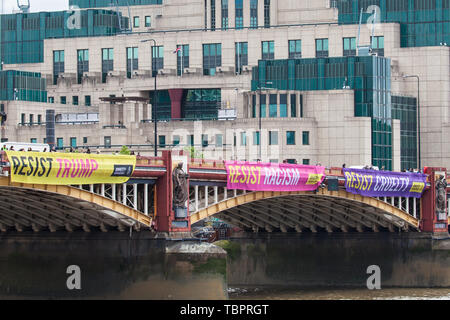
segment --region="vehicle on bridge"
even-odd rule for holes
[[[31,151],[35,152],[39,152],[50,151],[50,146],[47,144],[30,143],[20,142],[6,142],[2,143],[1,148],[6,147],[7,150],[10,150],[12,146],[14,150],[17,151],[23,150],[28,151],[31,147]]]

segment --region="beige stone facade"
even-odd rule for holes
[[[274,41],[274,59],[289,59],[289,40],[301,40],[301,58],[316,58],[316,39],[328,38],[330,58],[343,56],[343,38],[358,36],[358,25],[337,25],[337,9],[330,8],[329,0],[272,0],[270,10],[271,28],[250,29],[250,1],[244,0],[244,30],[234,30],[235,24],[234,1],[229,1],[229,30],[221,30],[220,1],[216,0],[216,30],[211,32],[211,0],[206,2],[199,0],[166,0],[164,5],[131,7],[129,14],[127,8],[120,8],[124,15],[139,18],[139,26],[130,33],[109,37],[99,37],[44,40],[44,64],[4,65],[6,69],[40,72],[48,78],[47,84],[48,96],[54,99],[55,104],[28,103],[17,101],[5,102],[8,118],[5,134],[9,140],[29,141],[34,137],[41,143],[45,136],[45,125],[20,126],[22,112],[27,120],[30,114],[45,114],[45,109],[55,109],[57,113],[72,113],[99,112],[100,123],[86,125],[56,125],[56,136],[64,139],[64,144],[68,146],[71,137],[76,137],[78,145],[103,146],[106,137],[111,137],[111,144],[117,146],[127,144],[143,154],[152,154],[154,141],[153,123],[141,122],[151,118],[151,105],[130,102],[122,106],[101,102],[101,97],[147,97],[155,89],[152,75],[151,43],[141,40],[154,39],[158,45],[164,46],[164,67],[157,78],[157,89],[221,89],[222,105],[237,110],[237,119],[230,121],[171,121],[158,123],[158,135],[165,136],[166,145],[172,144],[174,136],[180,136],[180,149],[189,146],[188,135],[194,135],[194,144],[206,157],[220,159],[255,160],[259,158],[259,147],[253,144],[253,132],[259,130],[259,118],[252,118],[251,101],[252,97],[251,86],[252,69],[262,57],[262,41]],[[336,87],[337,90],[290,92],[263,90],[263,93],[303,95],[303,117],[298,109],[296,118],[262,118],[262,161],[280,161],[293,158],[299,162],[331,166],[371,164],[372,153],[371,124],[370,118],[354,117],[354,91]],[[446,138],[450,133],[449,117],[450,99],[450,50],[449,46],[413,48],[400,48],[400,25],[395,23],[380,24],[374,31],[374,36],[384,36],[384,55],[392,60],[392,94],[417,97],[416,79],[403,79],[404,74],[420,75],[420,88],[422,165],[450,167],[450,148]],[[221,71],[212,76],[203,76],[203,44],[221,43]],[[176,75],[177,55],[172,53],[178,45],[189,45],[189,65],[182,77]],[[243,67],[242,74],[235,75],[235,51],[237,42],[248,42],[248,65]],[[52,85],[53,53],[57,50],[65,50],[65,72],[59,76],[58,85]],[[89,49],[89,72],[85,74],[81,84],[77,84],[77,52],[81,49]],[[112,48],[114,53],[114,70],[108,74],[106,83],[102,83],[102,50],[106,48]],[[393,121],[393,169],[400,170],[400,122]],[[130,47],[138,47],[139,67],[129,80],[126,76],[127,70],[126,50]],[[359,45],[370,45],[371,29],[362,25]],[[90,107],[70,105],[73,96],[78,96],[81,105],[87,95],[93,103]],[[258,26],[264,26],[264,0],[258,2]],[[278,145],[268,145],[269,131],[278,131]],[[287,145],[286,131],[295,131],[295,145]],[[202,135],[208,135],[209,146],[202,149]],[[308,145],[303,145],[302,132],[309,132]],[[151,16],[151,27],[145,27],[145,16]],[[241,135],[245,131],[247,138],[246,145],[241,144]],[[127,128],[106,128],[112,125],[117,125],[119,121]],[[222,134],[222,145],[214,140]],[[68,104],[58,104],[64,96]]]

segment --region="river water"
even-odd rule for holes
[[[428,288],[389,288],[378,290],[339,288],[310,288],[304,289],[282,288],[229,288],[228,292],[230,300],[450,300],[450,288],[426,289]]]

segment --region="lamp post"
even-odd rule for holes
[[[271,88],[264,87],[261,85],[272,85],[273,83],[274,82],[270,82],[264,81],[266,82],[259,82],[258,88],[259,92],[259,102],[260,100],[259,109],[259,146],[258,157],[258,161],[262,161],[262,115],[261,117],[262,109],[262,92],[263,88],[265,90],[273,89]]]
[[[422,169],[421,162],[421,135],[420,116],[420,79],[418,75],[405,75],[404,74],[403,79],[410,78],[416,78],[417,80],[417,91],[418,89],[417,98],[417,113],[418,121],[417,119],[418,129],[418,162],[419,168],[417,169],[421,170]]]
[[[155,156],[156,158],[158,155],[158,143],[157,138],[158,140],[157,127],[157,121],[158,123],[157,114],[157,74],[158,72],[157,69],[154,75],[154,88],[155,86],[153,105],[152,107],[154,112],[154,132]],[[142,43],[152,41],[154,45],[154,48],[156,48],[156,40],[152,39],[147,39],[145,40],[141,40]],[[153,53],[152,55],[152,64],[153,62]]]

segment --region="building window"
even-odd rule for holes
[[[277,95],[275,94],[270,94],[269,97],[269,117],[272,118],[276,118],[278,115],[277,108],[278,110],[277,99]]]
[[[241,146],[246,146],[247,144],[247,137],[246,132],[241,132],[240,137],[241,135]]]
[[[278,131],[269,131],[269,145],[278,145]]]
[[[151,28],[151,16],[145,16],[145,27],[149,28],[150,26]]]
[[[63,149],[64,145],[63,138],[59,137],[58,139],[57,137],[57,148],[59,149]]]
[[[138,64],[138,48],[136,47],[129,47],[125,50],[127,50],[127,78],[131,78],[132,74],[134,70],[138,70],[139,65]]]
[[[262,94],[260,97],[260,116],[261,118],[265,118],[267,115],[267,103],[266,99],[267,99],[265,94]]]
[[[113,71],[114,65],[114,58],[113,49],[111,48],[104,48],[106,49],[102,49],[102,83],[106,83],[106,79],[108,74],[108,72]]]
[[[104,139],[104,144],[105,148],[111,148],[112,141],[111,140],[111,136],[105,136]]]
[[[77,96],[73,96],[72,99],[72,104],[75,105],[79,105],[79,97]]]
[[[40,126],[42,123],[42,115],[38,115],[37,118],[37,122]]]
[[[229,22],[228,13],[228,0],[222,0],[221,12],[222,20],[222,29],[227,30],[229,26],[228,20]]]
[[[66,104],[67,103],[66,96],[61,96],[60,99],[60,103],[62,104]]]
[[[346,56],[356,56],[356,38],[354,37],[350,37],[348,38],[343,38],[343,55]]]
[[[209,146],[208,137],[208,135],[206,134],[202,134],[202,147],[204,148]]]
[[[194,146],[195,141],[194,136],[195,135],[188,135],[188,142],[190,146]]]
[[[25,117],[26,117],[25,113],[22,113],[21,116],[21,125],[25,125]]]
[[[316,39],[316,57],[319,58],[327,57],[329,56],[328,49],[328,39]]]
[[[301,44],[302,44],[301,40],[289,40],[289,59],[298,59],[302,58],[302,48]]]
[[[297,164],[297,160],[295,159],[286,159],[286,163],[289,164]]]
[[[415,0],[414,3],[414,9],[417,10],[431,10],[436,9],[436,0]]]
[[[303,165],[310,165],[310,159],[303,159]]]
[[[173,138],[173,145],[176,146],[180,144],[180,136],[178,135],[174,135]]]
[[[177,74],[179,77],[182,73],[182,68],[183,70],[183,74],[185,68],[189,68],[189,62],[190,64],[189,55],[190,57],[189,49],[189,45],[177,45]]]
[[[215,75],[216,71],[216,68],[222,66],[221,44],[204,44],[203,47],[203,74],[206,75]]]
[[[290,95],[291,103],[290,105],[291,109],[291,117],[293,118],[297,117],[297,98],[296,94],[292,94]]]
[[[257,108],[256,99],[256,95],[252,95],[252,116],[250,117],[255,118],[257,117]]]
[[[274,41],[263,41],[262,44],[262,60],[273,60],[274,58]]]
[[[215,31],[216,25],[216,4],[215,0],[211,0],[211,30],[214,31]]]
[[[75,137],[71,137],[70,140],[70,146],[74,148],[78,147],[77,146],[77,138]]]
[[[135,28],[139,28],[140,26],[140,21],[139,16],[134,16],[133,19],[133,27]]]
[[[270,18],[270,0],[264,0],[264,26],[265,28],[269,28],[271,23]]]
[[[53,97],[48,97],[48,103],[54,103],[55,102],[55,98]]]
[[[219,147],[223,147],[223,135],[221,134],[216,134],[215,139],[216,137],[215,141],[216,139],[215,144],[215,146],[221,148]]]
[[[243,29],[243,0],[235,0],[235,28],[238,29]]]
[[[81,84],[82,79],[84,71],[85,72],[89,72],[89,51],[88,49],[84,49],[82,50],[77,50],[77,80],[78,84]]]
[[[289,145],[294,145],[296,144],[295,139],[295,131],[287,131],[286,136],[286,144]]]
[[[161,148],[165,148],[166,146],[166,137],[165,135],[161,135],[158,137],[159,143],[159,147]]]
[[[246,42],[239,42],[235,43],[235,69],[237,74],[241,74],[242,72],[242,66],[248,65],[248,43]]]
[[[32,125],[34,124],[34,116],[35,115],[31,114],[29,116],[29,124]]]
[[[83,137],[83,144],[87,144],[88,142],[88,137]]]
[[[372,47],[372,52],[378,54],[378,56],[384,56],[384,36],[374,36],[376,37],[371,37]]]
[[[300,117],[302,118],[304,117],[304,113],[303,100],[303,95],[300,95]]]
[[[309,139],[309,131],[303,131],[302,136],[302,144],[304,145],[308,145],[310,144]]]
[[[250,0],[250,28],[258,28],[258,0]]]
[[[85,98],[85,106],[91,106],[91,97],[90,95],[86,95]]]
[[[64,61],[65,59],[64,54],[64,50],[59,50],[57,51],[53,51],[53,84],[56,85],[59,74],[65,72],[65,68]]]
[[[37,143],[37,139],[35,138],[31,138],[30,141],[30,143],[34,143],[33,144]]]
[[[284,118],[288,117],[287,102],[287,94],[281,94],[280,97],[280,118]]]
[[[154,77],[155,75],[159,70],[164,69],[164,46],[152,46],[152,72]]]
[[[260,144],[260,133],[259,131],[255,131],[254,133],[253,131],[253,145],[255,145],[259,146]]]

